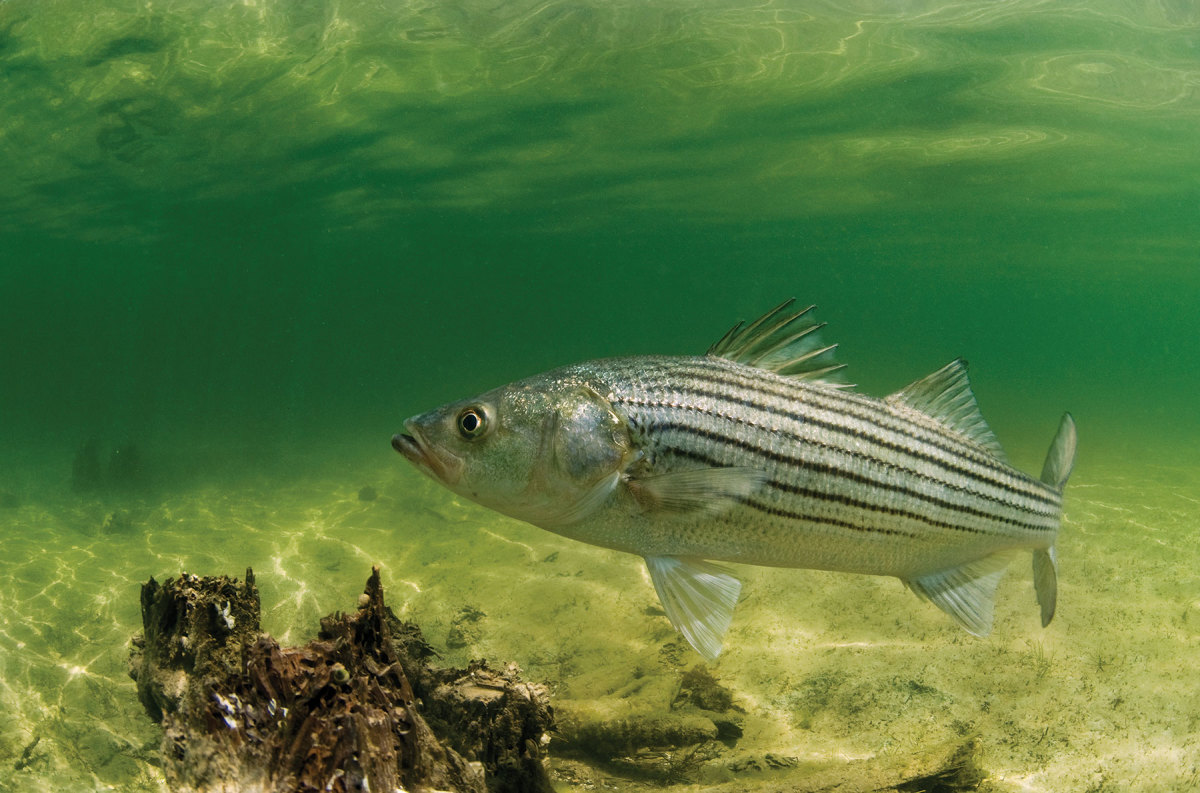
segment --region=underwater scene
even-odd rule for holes
[[[417,624],[447,667],[485,659],[546,688],[558,727],[549,734],[547,769],[555,790],[797,790],[1178,791],[1200,788],[1200,7],[1192,2],[665,0],[237,0],[0,0],[0,711],[0,790],[165,791],[161,727],[146,714],[129,671],[132,638],[143,631],[141,586],[150,579],[255,574],[264,629],[286,646],[314,639],[324,615],[352,610],[374,565],[395,615]],[[719,654],[702,654],[674,626],[643,558],[541,529],[456,494],[398,454],[408,418],[557,367],[611,356],[702,355],[738,321],[752,321],[790,297],[813,312],[851,393],[883,398],[962,357],[981,413],[1013,466],[1036,481],[1066,410],[1079,435],[1057,540],[1057,611],[1044,628],[1029,553],[1019,552],[998,584],[990,635],[974,636],[895,576],[729,563],[741,587]],[[920,759],[951,752],[954,780],[920,771]],[[692,481],[666,507],[707,510]]]

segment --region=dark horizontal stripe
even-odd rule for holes
[[[997,461],[988,450],[981,448],[959,433],[945,426],[926,427],[907,420],[887,410],[882,399],[836,390],[823,391],[812,387],[813,383],[804,383],[776,375],[771,372],[717,357],[691,358],[655,358],[651,356],[646,364],[636,365],[637,359],[616,359],[627,363],[631,381],[645,381],[646,370],[652,367],[663,379],[665,388],[678,387],[681,379],[691,378],[714,385],[750,390],[757,394],[793,403],[801,402],[846,418],[863,421],[968,460],[1003,475],[1021,474]],[[929,434],[933,439],[917,435],[910,431],[913,426]],[[770,409],[758,402],[741,403],[764,410]],[[796,420],[805,420],[805,417],[790,413],[782,413]],[[1022,475],[1017,481],[1027,485],[1032,481]],[[702,392],[718,398],[728,398],[721,394]]]
[[[866,462],[884,465],[938,486],[951,489],[1011,509],[1052,518],[1057,512],[1057,503],[1052,509],[1040,510],[989,493],[971,489],[933,476],[909,467],[900,466],[878,457],[871,456],[846,447],[825,445],[837,452]],[[681,405],[626,398],[612,401],[664,409],[699,413],[717,420],[737,423],[766,432],[778,434],[798,444],[823,445],[816,441],[788,432],[767,428],[736,416],[719,413],[694,405]],[[811,468],[811,464],[802,458],[771,451],[730,436],[713,436],[728,443],[740,445],[749,452],[756,453],[780,463]],[[700,433],[708,433],[712,431],[676,423],[675,422],[639,425],[639,430],[644,431],[672,426],[676,429],[685,429]],[[925,498],[924,494],[909,490],[899,491],[917,498]],[[870,484],[885,488],[891,486],[874,480],[865,480]],[[1012,492],[1001,485],[994,485],[997,489]]]
[[[801,401],[801,393],[805,403],[846,418],[867,422],[907,438],[959,457],[1026,487],[1030,497],[1040,497],[1049,487],[1003,464],[978,446],[965,442],[963,437],[949,429],[924,427],[907,421],[886,410],[881,400],[860,397],[856,399],[849,395],[838,392],[823,393],[816,389],[766,379],[766,372],[740,366],[735,370],[731,366],[707,361],[711,368],[701,366],[689,360],[676,375],[682,374],[708,384],[748,389],[758,394],[791,402]],[[737,400],[742,404],[803,421],[811,421],[834,431],[847,429],[834,424],[824,423],[788,412],[782,412],[753,401]],[[895,450],[916,454],[920,452],[879,439],[880,444]],[[911,427],[917,427],[932,437],[923,437],[912,433]],[[703,392],[715,398],[738,399],[716,393]]]
[[[679,394],[691,397],[702,397],[783,417],[804,424],[808,424],[841,436],[851,437],[874,444],[886,450],[924,462],[943,470],[1042,504],[1055,510],[1059,505],[1057,495],[1053,490],[1009,467],[990,460],[985,464],[972,460],[992,472],[1003,476],[1004,480],[993,479],[978,471],[857,429],[757,402],[750,398],[687,386],[677,372],[676,381],[663,384]],[[917,443],[931,446],[951,455],[962,457],[958,450],[921,438],[898,426],[890,426],[885,428]],[[732,381],[713,377],[700,377],[692,372],[687,377],[730,388],[755,390],[751,385],[736,380]],[[851,420],[871,425],[874,420],[870,417],[840,410],[830,405],[818,408]],[[652,403],[632,397],[615,396],[613,401],[635,403],[642,401],[644,405],[671,408],[683,408],[688,406],[671,402]],[[758,389],[762,395],[795,402],[801,402],[797,395]],[[920,474],[910,468],[902,468],[915,474]]]
[[[843,493],[821,491],[803,487],[787,482],[772,479],[767,483],[776,490],[803,497],[885,515],[896,518],[912,520],[936,528],[982,535],[994,535],[1011,536],[1002,531],[995,531],[943,521],[921,514],[885,505],[868,502]],[[948,509],[962,512],[984,520],[1011,525],[1029,531],[1053,531],[1051,528],[1029,524],[936,499],[928,499]],[[903,493],[920,499],[924,496],[902,488],[868,479],[851,473],[833,469],[837,477],[884,490]],[[679,447],[670,447],[666,450],[675,456],[712,467],[726,467],[727,464],[708,455]],[[827,473],[823,469],[829,466],[810,467],[800,462],[799,467],[818,473]],[[709,438],[745,447],[750,445],[717,436]],[[769,457],[761,450],[756,451]],[[868,530],[866,526],[859,529]]]
[[[759,503],[747,498],[740,498],[736,500],[747,507],[771,516],[814,524],[832,526],[862,533],[879,534],[887,536],[898,536],[917,540],[918,534],[898,529],[863,526],[834,518],[818,517],[795,512]]]
[[[831,476],[863,486],[891,492],[972,517],[1006,524],[1029,531],[1051,531],[1054,527],[1031,523],[940,498],[896,483],[882,481],[824,463],[814,463],[795,456],[781,454],[768,449],[764,449],[742,439],[723,435],[712,431],[674,423],[650,425],[654,429],[674,430],[701,436],[711,441],[735,446],[758,456],[808,472],[824,476]],[[677,447],[670,447],[677,452],[682,452],[715,467],[725,465],[720,461]],[[775,482],[777,489],[806,496],[810,491],[782,482]],[[1052,519],[1055,515],[1036,512],[1003,502],[998,502],[1005,507]],[[928,477],[923,477],[936,484],[961,490],[948,483]],[[981,499],[992,500],[988,496],[970,491],[961,491]]]
[[[830,389],[813,388],[811,383],[791,382],[770,372],[717,358],[660,358],[647,365],[630,366],[628,370],[634,382],[646,374],[646,368],[653,368],[664,380],[663,386],[670,387],[678,380],[689,377],[712,384],[753,391],[758,394],[790,402],[800,401],[847,418],[864,421],[957,456],[1002,475],[1011,477],[1021,485],[1031,486],[1033,491],[1049,490],[1040,482],[1024,475],[995,458],[989,451],[972,442],[965,436],[945,426],[928,427],[908,421],[887,410],[882,400],[857,394]],[[912,433],[910,427],[928,434],[928,438]]]

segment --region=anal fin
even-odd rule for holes
[[[917,595],[928,600],[955,619],[957,623],[971,634],[982,637],[990,633],[992,627],[995,595],[996,588],[1014,554],[1005,550],[951,569],[932,573],[912,579],[904,579],[904,583]]]
[[[1034,580],[1041,616],[1042,626],[1046,627],[1051,621],[1056,611],[1057,587],[1057,564],[1055,548],[1052,546],[1045,550],[1038,549],[1033,551],[1033,560]]]
[[[703,560],[668,556],[647,556],[645,560],[657,593],[671,623],[697,652],[710,661],[715,660],[721,651],[723,635],[729,627],[742,584],[726,569]]]

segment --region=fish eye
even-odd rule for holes
[[[458,416],[457,423],[460,434],[469,441],[482,437],[489,430],[489,424],[486,412],[482,406],[474,406],[463,409]]]

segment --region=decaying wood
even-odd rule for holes
[[[377,568],[373,570],[355,614],[334,614],[321,620],[319,638],[302,647],[284,648],[259,630],[259,598],[250,569],[245,581],[184,575],[160,585],[152,579],[142,589],[143,636],[135,638],[130,669],[146,712],[164,726],[163,761],[168,784],[176,791],[370,791],[423,790],[514,793],[551,791],[542,760],[552,718],[544,689],[520,681],[515,666],[496,671],[479,661],[466,670],[438,669],[427,664],[431,653],[415,625],[400,622],[385,605]]]

